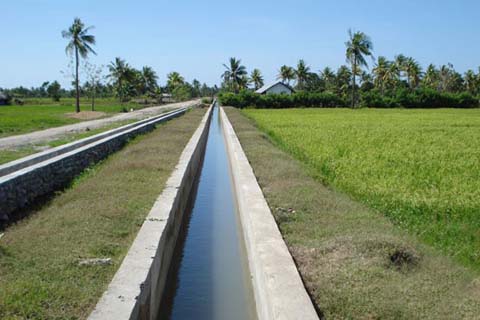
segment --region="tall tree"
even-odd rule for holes
[[[58,82],[56,80],[50,84],[47,88],[47,92],[49,97],[53,99],[53,101],[58,101],[60,100],[61,86]]]
[[[183,77],[178,72],[174,71],[175,72],[170,72],[167,76],[167,87],[170,92],[172,92],[177,88],[185,84],[185,81]]]
[[[108,65],[109,73],[108,77],[114,81],[114,85],[116,86],[116,90],[121,102],[124,100],[126,91],[125,84],[132,80],[134,76],[134,73],[132,69],[125,60],[118,57],[116,57],[114,61],[113,61]]]
[[[302,90],[304,90],[306,84],[309,79],[310,75],[310,68],[305,62],[302,58],[298,62],[297,67],[295,70],[295,76],[297,80],[297,89]]]
[[[437,90],[439,89],[439,75],[438,71],[434,65],[430,64],[427,68],[424,77],[422,81],[422,83],[425,87]]]
[[[228,64],[223,64],[224,68],[226,69],[222,75],[222,77],[227,84],[237,93],[244,82],[247,73],[246,68],[241,64],[241,60],[231,57]]]
[[[408,85],[411,90],[416,89],[420,83],[421,78],[423,73],[422,74],[422,69],[419,63],[414,59],[410,57],[408,58],[407,58],[404,65],[404,69]]]
[[[144,66],[141,71],[140,75],[140,79],[142,90],[142,94],[145,94],[150,93],[150,94],[154,93],[158,85],[157,83],[158,77],[156,73],[152,68],[148,66]]]
[[[80,112],[80,99],[79,76],[79,67],[80,57],[86,59],[89,53],[97,54],[92,47],[96,43],[95,36],[87,33],[94,27],[92,26],[86,28],[84,24],[79,18],[75,18],[73,23],[68,30],[64,30],[62,33],[63,38],[68,39],[69,43],[67,44],[66,49],[67,54],[75,56],[75,78],[76,100],[76,112]]]
[[[465,89],[470,93],[475,96],[478,92],[479,79],[477,75],[475,75],[474,71],[470,69],[465,73],[464,78]]]
[[[356,86],[356,76],[360,71],[362,66],[368,67],[365,57],[372,56],[373,44],[371,40],[365,33],[361,32],[357,32],[353,33],[350,29],[349,32],[349,40],[345,43],[346,47],[346,55],[347,61],[351,63],[353,80],[352,89],[352,100],[351,105],[354,109],[356,100],[355,96]]]
[[[402,79],[406,77],[406,67],[408,59],[405,55],[401,54],[395,56],[395,60],[394,63],[396,66],[397,71],[399,80],[404,80]]]
[[[256,91],[264,85],[264,82],[263,77],[260,70],[258,69],[254,69],[251,74],[250,77],[251,84],[252,82]]]
[[[325,90],[328,91],[333,92],[335,88],[335,84],[336,78],[335,74],[330,67],[326,67],[320,72],[321,78],[322,81],[323,79],[325,86]]]
[[[336,76],[336,84],[337,94],[338,94],[344,97],[347,95],[351,84],[352,73],[350,69],[345,65],[343,65],[338,68]]]
[[[91,111],[95,111],[95,101],[97,89],[101,84],[102,79],[104,79],[103,72],[103,66],[97,66],[93,64],[87,62],[84,65],[84,69],[88,80],[85,86],[90,93],[91,103]]]
[[[372,70],[372,72],[374,76],[374,83],[375,87],[379,89],[382,94],[383,94],[386,87],[386,83],[388,82],[387,76],[390,66],[391,62],[387,60],[387,58],[383,56],[379,56],[376,64]]]
[[[280,67],[279,74],[278,73],[277,79],[281,79],[282,81],[283,82],[289,85],[290,85],[290,82],[295,79],[295,71],[292,67],[284,65]]]

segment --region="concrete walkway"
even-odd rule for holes
[[[199,103],[201,100],[191,100],[191,101],[169,104],[153,107],[146,108],[127,113],[121,113],[107,118],[92,120],[64,126],[56,127],[30,133],[2,138],[0,138],[0,149],[12,149],[27,145],[36,144],[56,139],[68,134],[83,132],[89,130],[100,128],[112,123],[127,120],[139,120],[183,107],[192,106]]]

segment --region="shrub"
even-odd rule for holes
[[[387,96],[383,95],[379,92],[375,90],[370,91],[362,93],[360,99],[360,106],[362,107],[381,108],[395,108],[400,106],[394,98]]]
[[[274,94],[260,95],[250,91],[243,91],[238,94],[230,93],[221,93],[218,97],[220,102],[224,105],[232,106],[238,108],[252,107],[255,108],[300,108],[323,107],[346,107],[346,102],[335,94],[329,93],[315,93],[301,92],[290,95],[284,94]]]
[[[212,98],[208,97],[203,97],[201,100],[202,103],[204,104],[208,104],[208,105],[212,103]]]
[[[381,94],[378,90],[373,90],[361,93],[360,102],[360,107],[381,108],[396,108],[400,107],[407,108],[475,108],[479,106],[479,100],[475,97],[468,93],[441,93],[435,90],[422,88],[412,92],[405,88],[401,88],[396,91],[385,94]],[[274,94],[260,95],[250,91],[243,91],[238,94],[230,93],[220,93],[218,97],[221,104],[241,108],[249,107],[258,108],[318,108],[347,107],[350,105],[342,98],[335,94],[327,92],[318,93],[306,92],[299,92],[291,95],[281,94]]]

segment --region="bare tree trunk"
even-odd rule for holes
[[[94,111],[95,111],[95,100],[96,92],[96,88],[94,85],[93,90],[92,101],[91,110]]]
[[[353,83],[352,90],[352,95],[351,108],[355,108],[355,99],[356,75],[356,57],[354,57],[354,60],[352,66]]]
[[[76,47],[75,46],[76,65],[75,83],[76,89],[76,112],[79,113],[80,111],[80,101],[79,82],[79,59],[78,48]]]

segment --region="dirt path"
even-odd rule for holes
[[[12,149],[23,146],[52,140],[61,137],[66,134],[82,132],[102,127],[115,122],[130,120],[142,119],[159,114],[169,110],[172,110],[187,106],[191,106],[195,104],[199,103],[199,99],[185,102],[169,104],[155,107],[146,108],[127,113],[123,113],[107,118],[81,122],[75,124],[51,128],[43,130],[25,134],[0,138],[0,149]]]

